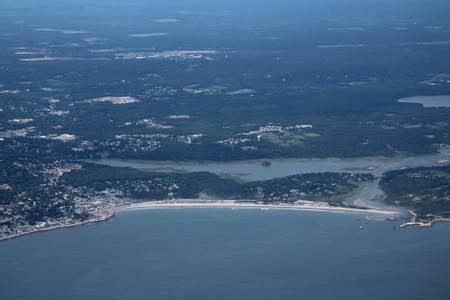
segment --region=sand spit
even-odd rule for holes
[[[130,37],[139,38],[154,37],[167,36],[168,34],[169,33],[161,32],[157,32],[153,33],[141,33],[131,34]]]
[[[157,18],[159,19],[154,19],[153,22],[160,23],[176,23],[180,22],[180,20],[175,18]]]
[[[48,32],[57,32],[63,34],[84,34],[88,33],[88,31],[82,30],[74,30],[64,29],[46,28],[35,28],[37,29],[33,29],[33,31]]]
[[[317,47],[319,48],[344,48],[361,47],[365,47],[365,44],[337,44],[333,45],[321,45]]]
[[[89,58],[79,57],[57,57],[43,56],[45,57],[40,57],[24,58],[18,59],[19,61],[28,62],[38,62],[57,61],[91,61],[102,60],[106,60],[106,58],[98,57]]]
[[[320,212],[345,213],[353,213],[380,216],[387,219],[398,216],[398,212],[384,209],[369,209],[331,206],[325,202],[298,201],[294,204],[282,203],[284,204],[263,204],[252,201],[220,200],[209,200],[187,199],[181,200],[148,201],[147,202],[133,203],[119,208],[119,211],[125,210],[148,209],[186,208],[222,208],[239,209],[286,210],[311,211]]]
[[[141,102],[140,100],[130,96],[106,96],[108,97],[104,97],[89,99],[82,102],[80,103],[85,103],[104,102],[108,102],[117,105],[119,105],[137,103]]]
[[[119,53],[115,55],[115,59],[121,59],[126,60],[135,59],[139,60],[140,59],[203,59],[210,60],[212,59],[209,55],[217,54],[217,51],[211,50],[187,50],[181,51],[176,50],[172,51],[152,52],[135,52]]]
[[[247,89],[248,88],[244,89],[241,89],[233,91],[227,93],[227,95],[250,95],[256,93],[256,90],[251,89]]]

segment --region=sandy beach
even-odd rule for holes
[[[108,220],[113,217],[117,213],[134,210],[155,209],[181,209],[185,208],[208,209],[214,208],[225,209],[247,209],[304,211],[334,213],[349,214],[359,214],[371,217],[388,220],[393,219],[402,219],[402,215],[399,211],[373,206],[366,206],[367,203],[357,202],[354,204],[361,204],[361,208],[353,207],[331,206],[327,202],[297,201],[293,203],[266,204],[255,202],[255,200],[218,200],[196,199],[178,199],[174,200],[147,201],[135,203],[130,203],[107,210],[105,210],[101,216],[97,216],[85,221],[57,225],[41,228],[37,228],[25,232],[21,232],[7,236],[0,237],[0,241],[15,238],[34,233],[76,226]],[[437,218],[429,222],[420,222],[416,220],[416,214],[411,210],[409,211],[411,218],[399,226],[402,228],[409,226],[430,227],[433,223],[438,222],[450,221],[450,219]]]
[[[96,216],[88,220],[67,224],[63,224],[40,228],[35,228],[31,230],[23,232],[19,232],[11,235],[0,237],[0,241],[16,238],[34,233],[76,226],[108,220],[113,217],[117,213],[133,210],[152,209],[173,209],[191,208],[204,209],[209,208],[248,209],[271,210],[287,210],[306,211],[336,213],[342,213],[361,214],[376,217],[382,219],[396,218],[399,214],[397,211],[373,208],[356,208],[331,206],[325,202],[299,201],[292,204],[285,203],[279,204],[264,204],[258,203],[253,200],[213,200],[191,199],[179,199],[175,200],[149,201],[135,203],[131,203],[113,208],[104,212],[101,216]]]
[[[134,203],[119,208],[118,211],[136,210],[145,209],[157,209],[180,208],[221,208],[240,209],[283,210],[313,211],[318,212],[345,213],[362,214],[380,217],[384,219],[398,217],[398,212],[396,211],[383,209],[367,208],[369,209],[359,208],[341,207],[331,206],[325,202],[298,201],[294,204],[263,204],[250,201],[222,200],[209,200],[187,199],[181,200],[149,201],[146,202]]]

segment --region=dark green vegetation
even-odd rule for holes
[[[71,164],[65,161],[33,161],[21,160],[19,164],[8,165],[0,174],[0,180],[10,182],[0,186],[0,237],[20,230],[25,231],[37,226],[46,226],[57,225],[59,221],[66,223],[83,221],[88,219],[101,217],[110,214],[108,210],[130,201],[211,198],[245,200],[258,200],[265,203],[284,202],[293,202],[300,200],[328,201],[334,205],[342,205],[342,196],[351,192],[364,181],[372,180],[373,176],[366,174],[328,173],[320,173],[296,175],[267,181],[242,183],[205,172],[180,174],[151,173],[128,168],[111,167],[85,163],[81,164]]]
[[[328,201],[334,198],[335,203],[341,203],[339,197],[351,192],[363,182],[374,179],[372,175],[368,174],[328,173],[318,173],[295,175],[271,180],[242,183],[206,172],[199,172],[183,174],[173,174],[151,173],[128,168],[120,168],[89,164],[84,164],[82,169],[73,171],[62,176],[60,182],[76,187],[87,187],[99,191],[111,189],[120,190],[124,197],[140,200],[191,199],[210,197],[224,199],[249,200],[255,199],[269,203],[278,202],[293,202],[300,200]]]
[[[107,172],[88,174],[94,184],[74,185],[81,178],[62,179],[79,159],[108,157],[113,158],[180,161],[193,160],[219,161],[295,157],[305,158],[415,155],[431,153],[450,144],[450,113],[448,108],[425,108],[418,104],[397,103],[398,98],[416,95],[450,95],[450,18],[450,1],[432,0],[425,6],[423,0],[350,0],[346,1],[326,0],[313,1],[269,0],[262,5],[249,1],[167,1],[69,0],[17,1],[3,0],[0,5],[0,134],[1,206],[9,215],[0,219],[34,223],[49,218],[78,218],[118,203],[123,195],[148,196],[150,192],[124,183],[124,190],[116,190],[107,184]],[[242,185],[206,174],[154,175],[164,183],[179,184],[182,189],[170,192],[178,196],[193,197],[201,192],[222,196],[259,197],[263,200],[291,200],[291,186],[312,199],[344,194],[351,189],[350,179],[341,174],[321,174],[287,178],[271,182]],[[151,197],[166,198],[169,191],[159,189],[159,181],[152,177]],[[18,213],[16,207],[26,207]]]
[[[450,166],[444,167],[427,167],[392,171],[385,174],[381,182],[381,187],[387,194],[386,202],[407,207],[413,210],[417,215],[417,219],[423,221],[429,221],[439,217],[450,218]]]
[[[436,17],[449,8],[445,1],[434,1],[427,12],[422,11],[422,1],[398,1],[378,7],[376,22],[367,8],[374,1],[354,1],[350,16],[346,10],[349,3],[337,8],[333,17],[320,4],[305,11],[304,5],[290,1],[284,8],[272,3],[248,20],[236,11],[225,12],[219,9],[194,7],[197,13],[183,15],[153,1],[147,9],[125,11],[106,3],[99,4],[104,10],[102,17],[83,19],[71,16],[73,10],[60,8],[57,20],[52,9],[50,21],[45,11],[32,16],[17,9],[5,10],[1,19],[0,84],[2,109],[0,117],[3,157],[35,157],[43,154],[47,156],[83,158],[105,156],[119,158],[158,160],[232,160],[281,157],[347,157],[431,153],[440,144],[450,144],[449,128],[450,118],[448,109],[424,108],[417,104],[396,103],[397,99],[408,96],[450,94],[450,66],[448,38],[449,19]],[[133,96],[141,102],[122,105],[87,100],[107,96]],[[187,55],[173,55],[176,50],[217,51],[199,58]],[[64,133],[75,135],[76,139],[64,143],[48,139]],[[403,17],[396,19],[391,15],[394,7],[403,7],[401,2],[408,7]],[[163,15],[171,15],[180,22],[170,24],[153,22]],[[165,32],[167,36],[136,38],[130,34]],[[249,134],[269,125],[280,126],[260,134]],[[41,57],[64,58],[50,61],[22,61]],[[20,117],[34,119],[26,124],[9,122]],[[61,29],[83,30],[76,34],[60,33]],[[107,26],[112,19],[118,22],[112,33]],[[153,53],[155,58],[135,59],[139,54],[144,56]],[[87,5],[84,9],[88,15],[97,16]],[[133,22],[123,21],[123,13],[132,18]],[[20,27],[10,20],[25,21]],[[306,128],[290,128],[299,125],[312,125]],[[189,118],[170,118],[170,116],[189,116]],[[336,1],[324,1],[337,7]]]

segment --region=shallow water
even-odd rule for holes
[[[396,161],[378,158],[335,159],[285,159],[263,160],[272,163],[269,167],[263,166],[261,161],[257,160],[245,161],[221,162],[170,162],[140,161],[113,159],[102,159],[90,162],[118,167],[129,167],[142,170],[164,172],[194,172],[205,171],[220,175],[237,176],[244,180],[250,181],[265,180],[298,174],[324,172],[342,172],[365,173],[371,173],[378,176],[387,171],[409,167],[430,166],[435,164],[440,160],[450,159],[450,155],[442,153],[412,157]]]
[[[370,173],[377,177],[388,171],[408,168],[425,166],[442,165],[442,160],[447,162],[450,158],[450,153],[446,152],[442,152],[434,154],[410,157],[398,160],[382,158],[330,159],[283,159],[263,160],[270,163],[269,167],[263,166],[261,160],[222,162],[177,162],[122,160],[118,159],[102,159],[89,162],[118,167],[128,167],[146,171],[169,172],[178,172],[176,173],[207,171],[218,175],[238,177],[242,180],[249,181],[266,180],[298,174],[310,173],[329,172]],[[365,182],[364,186],[346,200],[345,204],[354,204],[354,200],[361,200],[368,201],[369,206],[397,211],[400,217],[407,217],[408,213],[406,209],[385,205],[377,201],[383,198],[384,194],[379,185],[379,178],[366,183]]]
[[[320,299],[447,299],[450,294],[450,225],[444,222],[428,229],[411,228],[395,229],[392,222],[368,220],[360,216],[339,214],[306,212],[215,209],[163,209],[122,212],[111,221],[36,234],[0,243],[0,264],[3,268],[0,283],[0,300],[19,299],[160,299]]]

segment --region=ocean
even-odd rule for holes
[[[439,223],[430,228],[396,228],[397,223],[370,219],[360,215],[294,211],[222,209],[156,209],[121,212],[110,221],[44,232],[0,242],[0,263],[1,269],[0,300],[35,299],[128,299],[256,299],[260,300],[273,299],[450,299],[450,223]]]

